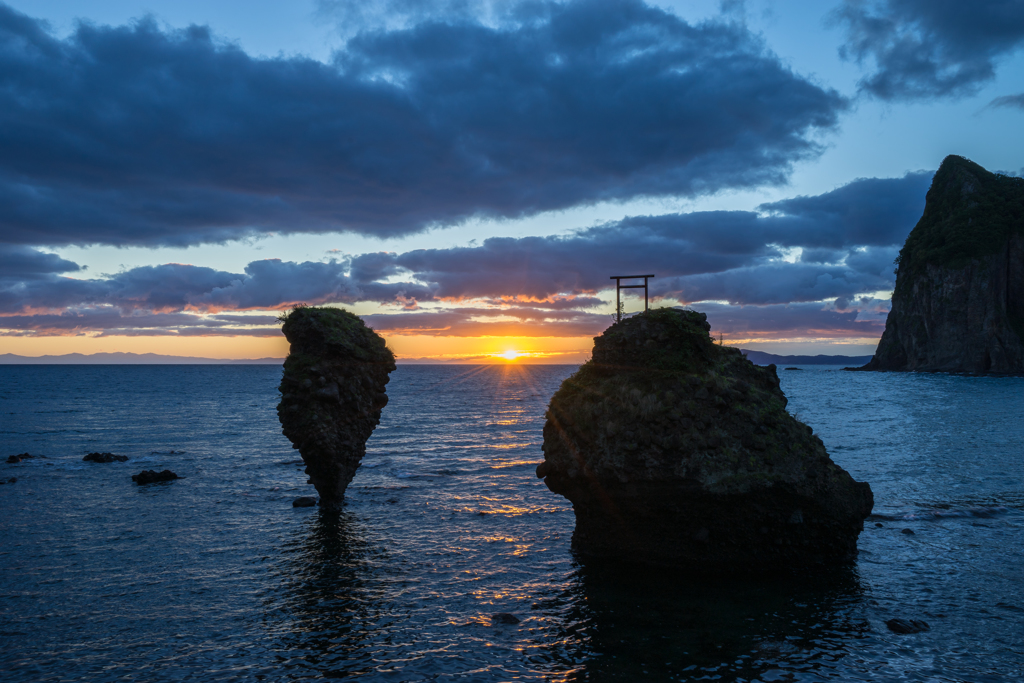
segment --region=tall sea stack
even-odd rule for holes
[[[990,173],[975,163],[956,155],[944,159],[928,191],[923,216],[910,234],[898,258],[897,278],[885,330],[873,358],[862,370],[909,371],[939,371],[977,373],[1024,373],[1024,179]]]
[[[379,422],[381,411],[389,400],[384,390],[395,367],[394,357],[384,340],[352,313],[334,308],[299,307],[285,316],[282,330],[291,346],[286,360],[280,389],[282,396],[278,411],[284,434],[300,452],[310,479],[320,495],[320,506],[327,508],[337,508],[342,504],[345,490],[365,453],[365,444]]]
[[[857,482],[830,459],[819,437],[788,413],[774,365],[756,367],[736,349],[714,344],[704,313],[658,308],[618,322],[596,338],[592,359],[564,382],[551,401],[543,434],[544,461],[536,469],[550,490],[571,500],[577,521],[572,544],[582,556],[669,566],[695,573],[713,574],[730,573],[763,574],[848,561],[856,555],[858,536],[874,503],[869,485]]]

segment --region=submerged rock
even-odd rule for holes
[[[922,620],[897,618],[885,621],[887,628],[895,633],[902,634],[909,634],[918,633],[930,630],[930,625],[926,622]]]
[[[284,434],[301,454],[309,479],[320,495],[320,506],[327,508],[339,508],[343,502],[344,492],[365,453],[365,444],[379,422],[381,411],[389,400],[385,392],[390,372],[395,369],[394,357],[384,340],[353,314],[343,310],[331,308],[298,307],[284,318],[283,332],[291,345],[280,387],[282,396],[278,411]]]
[[[165,470],[158,472],[151,470],[145,470],[131,477],[138,485],[147,485],[152,483],[156,483],[174,480],[180,478],[177,474],[169,470]]]
[[[304,497],[299,497],[293,500],[292,505],[294,507],[315,507],[317,503],[317,499],[315,497],[307,496],[302,496]]]
[[[124,462],[128,460],[128,456],[119,455],[106,452],[93,452],[83,457],[83,461],[101,463],[120,462]]]
[[[520,619],[516,616],[514,614],[501,612],[503,613],[496,613],[491,616],[492,622],[496,624],[507,625],[514,625],[520,623]]]
[[[929,189],[922,218],[914,228],[899,255],[896,281],[886,326],[873,358],[861,370],[902,371],[939,371],[977,373],[1024,373],[1024,179],[991,173],[962,157],[949,156],[941,164]]]
[[[873,506],[872,491],[831,461],[820,439],[805,425],[787,413],[775,366],[755,367],[738,350],[713,344],[705,314],[671,309],[658,309],[617,322],[596,338],[592,360],[564,382],[551,401],[544,430],[544,462],[536,469],[550,490],[571,500],[577,518],[573,544],[580,555],[673,566],[702,573],[773,572],[814,564],[844,562],[856,556],[856,541]]]

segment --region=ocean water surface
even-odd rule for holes
[[[825,367],[779,372],[791,411],[818,432],[835,461],[872,487],[877,505],[860,538],[860,558],[848,569],[789,580],[697,581],[659,572],[580,564],[571,553],[573,509],[536,479],[545,404],[573,366],[400,366],[392,376],[387,407],[340,515],[290,506],[296,496],[314,494],[275,416],[280,368],[268,366],[0,366],[0,456],[26,452],[43,457],[1,467],[0,506],[0,677],[1,681],[299,681],[333,679],[376,681],[1003,681],[1024,680],[1024,379],[844,372]],[[172,469],[184,479],[139,488],[129,477],[143,469]],[[890,618],[925,619],[930,631],[898,636],[885,626]],[[128,455],[126,463],[95,464],[81,461],[92,450]],[[492,618],[497,613],[513,614],[518,624]]]

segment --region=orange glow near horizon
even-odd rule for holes
[[[31,357],[77,353],[86,354],[120,352],[234,360],[239,359],[282,358],[288,354],[288,342],[281,336],[263,337],[241,336],[114,336],[63,335],[59,336],[14,336],[0,337],[0,354],[7,353]],[[582,363],[589,357],[593,342],[591,337],[446,337],[419,335],[384,335],[398,361],[488,363]]]
[[[281,336],[260,337],[250,336],[114,336],[65,335],[61,336],[0,336],[0,354],[7,353],[30,357],[79,353],[87,355],[108,352],[123,352],[232,360],[241,359],[282,358],[288,354],[288,342]],[[384,335],[399,363],[406,362],[489,364],[581,364],[589,358],[593,344],[593,337],[463,337],[424,335]],[[823,335],[797,338],[756,337],[725,339],[725,345],[785,354],[817,353],[859,355],[872,353],[878,339],[845,338]]]

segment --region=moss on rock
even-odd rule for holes
[[[365,443],[379,422],[381,411],[389,400],[385,392],[390,372],[395,369],[394,355],[387,347],[384,339],[368,328],[358,316],[344,310],[324,307],[299,307],[283,317],[282,331],[292,346],[285,362],[280,391],[282,395],[278,410],[283,432],[302,456],[310,481],[320,494],[322,507],[331,508],[341,505],[346,487],[354,475],[365,452]]]
[[[552,399],[544,430],[544,461],[537,470],[550,489],[571,499],[578,517],[574,545],[584,555],[620,558],[706,571],[763,569],[850,558],[856,553],[856,539],[873,504],[869,486],[856,482],[829,458],[819,437],[789,414],[774,366],[755,367],[738,350],[714,344],[704,313],[657,308],[617,323],[595,340],[593,358],[565,382]]]

